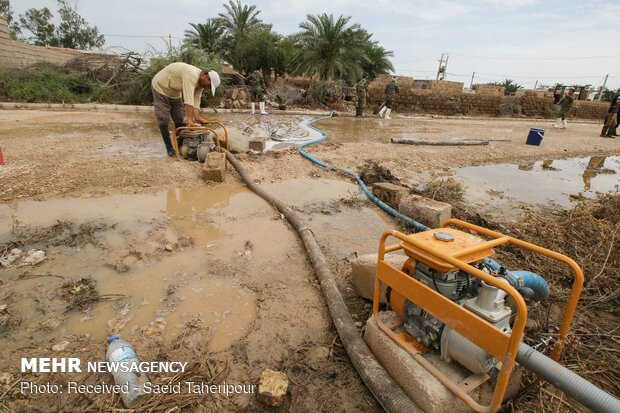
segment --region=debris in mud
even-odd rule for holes
[[[76,310],[85,310],[100,300],[100,296],[96,288],[96,281],[90,277],[86,277],[78,280],[68,280],[64,282],[61,288],[61,296],[67,303],[67,311]]]
[[[122,274],[129,272],[130,268],[127,264],[114,264],[106,263],[104,266],[111,269],[115,270],[117,273]]]
[[[380,165],[376,161],[367,160],[361,168],[360,173],[360,177],[364,182],[368,186],[379,182],[400,183],[400,180],[392,174],[390,170]]]
[[[453,178],[446,178],[444,179],[434,179],[429,182],[421,193],[421,195],[431,199],[443,202],[454,203],[458,202],[462,200],[465,192],[462,184]]]
[[[349,208],[358,210],[368,202],[366,199],[362,198],[355,194],[351,194],[340,197],[339,199],[330,201],[329,202],[323,201],[308,203],[300,207],[292,207],[297,211],[307,214],[314,214],[331,215],[342,212],[342,206]]]
[[[16,260],[20,258],[23,253],[23,251],[17,248],[13,248],[10,252],[0,258],[0,265],[4,267],[8,267],[12,265]]]
[[[261,374],[258,389],[258,395],[259,401],[268,406],[277,407],[283,404],[288,391],[289,381],[287,376],[282,372],[266,369]]]
[[[175,309],[178,303],[184,300],[184,297],[178,293],[178,286],[173,284],[165,286],[165,297],[160,300],[160,302],[165,304],[170,309]]]
[[[247,256],[251,255],[254,249],[254,245],[253,244],[250,240],[246,240],[244,247],[244,251],[245,250],[243,254],[246,256]]]
[[[23,249],[35,246],[41,249],[45,249],[51,246],[59,246],[76,247],[87,244],[98,245],[99,241],[96,238],[96,232],[103,231],[109,229],[109,225],[98,223],[88,223],[77,225],[71,222],[57,221],[54,225],[42,228],[32,227],[28,225],[22,226],[18,223],[13,227],[12,234],[12,240],[6,243],[0,245],[0,257],[5,257],[8,253],[14,249]]]
[[[0,257],[0,266],[6,267],[17,266],[15,267],[29,266],[33,266],[38,264],[47,258],[45,251],[33,249],[29,250],[24,254],[23,251],[17,248],[13,248],[9,253],[4,256]]]
[[[51,348],[51,350],[55,352],[61,352],[65,350],[70,343],[68,343],[70,342],[65,340],[54,344]]]

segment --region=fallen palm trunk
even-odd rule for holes
[[[419,139],[407,138],[391,138],[391,143],[399,144],[420,145],[445,146],[473,146],[488,145],[490,141],[486,140],[445,140],[435,141]]]

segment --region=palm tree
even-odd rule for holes
[[[193,30],[185,30],[185,42],[192,46],[206,51],[210,53],[219,53],[222,49],[222,45],[224,30],[217,19],[210,18],[204,23],[189,23]]]
[[[363,71],[368,74],[370,81],[381,74],[386,74],[395,70],[389,58],[393,56],[393,52],[386,49],[380,46],[375,42],[370,42],[365,50],[366,58],[362,63]]]
[[[255,5],[242,5],[240,1],[233,2],[233,0],[229,0],[228,4],[224,4],[224,8],[226,9],[226,13],[220,13],[217,19],[219,23],[224,29],[227,35],[237,41],[239,41],[247,37],[247,36],[251,30],[272,27],[269,25],[265,25],[258,16],[260,12]]]
[[[258,16],[260,12],[255,5],[242,5],[240,1],[229,0],[227,4],[223,4],[226,12],[219,14],[217,20],[219,25],[223,28],[225,37],[224,40],[226,51],[224,55],[225,59],[237,69],[241,69],[244,65],[244,58],[241,51],[247,41],[249,36],[252,31],[264,29],[271,30],[271,25],[264,24]]]
[[[297,68],[299,72],[324,80],[345,79],[354,80],[360,77],[363,70],[360,64],[365,54],[363,48],[368,41],[369,35],[358,24],[348,25],[350,17],[339,16],[336,20],[332,14],[323,13],[317,16],[308,14],[307,21],[300,23],[301,32],[296,35],[297,42],[301,52],[298,57]]]

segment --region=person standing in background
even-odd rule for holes
[[[553,126],[556,128],[560,128],[567,129],[567,122],[566,118],[573,104],[574,100],[574,88],[569,88],[567,94],[557,103],[560,105],[560,109],[559,113],[560,117],[556,119],[556,123]]]
[[[386,86],[385,90],[386,100],[384,105],[380,111],[379,110],[378,116],[387,119],[391,119],[390,114],[392,110],[392,106],[396,95],[399,91],[399,86],[395,75],[391,80]]]
[[[266,91],[266,88],[263,75],[260,70],[254,70],[247,78],[250,88],[251,100],[252,98],[251,107],[251,113],[255,115],[256,102],[259,102],[259,109],[261,115],[267,115],[267,112],[265,110],[265,106],[264,95]]]
[[[367,79],[368,75],[364,74],[362,78],[356,85],[357,100],[356,111],[356,117],[362,117],[364,109],[366,104],[367,92]]]

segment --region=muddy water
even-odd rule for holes
[[[518,165],[514,164],[500,164],[461,168],[455,170],[455,175],[467,185],[466,196],[469,200],[480,200],[488,197],[489,193],[500,193],[505,196],[527,203],[544,204],[551,202],[564,207],[571,207],[571,195],[575,196],[580,194],[585,197],[592,198],[598,193],[604,193],[618,189],[620,182],[620,156],[595,156],[587,158],[572,158],[560,160],[547,160]]]
[[[437,120],[417,118],[394,118],[390,120],[369,117],[361,118],[341,117],[317,122],[313,125],[328,133],[332,142],[350,143],[354,142],[374,142],[389,143],[391,138],[406,137],[412,138],[419,137],[438,140],[443,139],[473,138],[482,139],[498,139],[505,138],[507,134],[522,133],[525,138],[527,134],[527,127],[508,128],[498,127],[498,120],[489,121],[467,119],[467,129],[457,124],[458,120]]]
[[[189,321],[199,318],[210,330],[209,350],[222,351],[245,335],[257,315],[256,286],[287,276],[280,267],[269,271],[272,259],[281,259],[284,239],[289,245],[295,238],[270,206],[241,185],[211,187],[178,188],[151,194],[109,196],[98,198],[83,197],[42,201],[22,201],[0,207],[0,242],[12,240],[12,226],[47,228],[59,221],[98,226],[93,242],[74,246],[61,245],[45,247],[48,259],[33,269],[11,268],[2,272],[10,287],[5,291],[11,298],[11,310],[21,317],[21,337],[28,340],[43,341],[68,335],[87,334],[100,341],[111,333],[119,333],[128,339],[159,318],[167,325],[163,334],[167,339],[178,335]],[[346,255],[352,252],[352,245],[366,245],[372,251],[380,233],[389,226],[376,212],[368,208],[348,210],[335,208],[341,216],[337,226],[330,225],[330,215],[314,214],[308,219],[330,236],[334,249]],[[363,198],[356,186],[348,182],[307,178],[264,185],[265,189],[292,205],[300,207],[309,204],[333,203],[341,198]],[[82,311],[71,311],[64,316],[65,303],[58,294],[64,278],[76,279],[87,276],[96,280],[99,294],[113,299],[98,303]],[[225,264],[250,258],[260,268],[267,268],[260,281],[251,281],[252,289],[242,282],[249,274],[237,274],[234,266],[229,268]],[[376,223],[362,235],[361,242],[352,238],[350,228],[363,221]],[[24,275],[36,277],[22,280]]]

